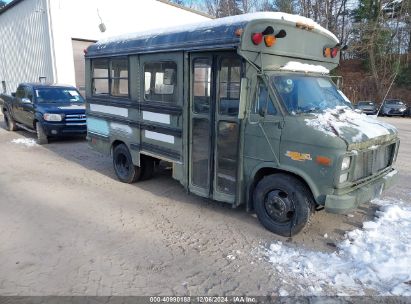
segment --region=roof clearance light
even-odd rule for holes
[[[275,36],[273,27],[269,26],[262,32],[260,33],[253,33],[251,38],[255,46],[256,45],[260,45],[264,38],[265,46],[269,47],[273,46],[278,38],[282,38],[286,37],[287,33],[283,29],[279,31]]]
[[[235,36],[240,37],[243,33],[243,29],[242,28],[238,28],[237,30],[236,28],[235,35]]]
[[[261,42],[263,41],[263,34],[261,33],[253,33],[252,36],[252,43],[253,41],[254,45],[258,45],[262,43]]]
[[[267,35],[265,36],[264,37],[264,41],[266,46],[269,47],[270,47],[276,43],[276,37],[273,35]]]
[[[337,56],[339,49],[337,48],[332,48],[331,51],[331,57],[334,58]]]
[[[323,51],[323,56],[329,58],[335,58],[337,56],[340,49],[339,47],[335,47],[333,48],[324,48]]]

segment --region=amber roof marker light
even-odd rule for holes
[[[235,36],[240,37],[241,37],[244,31],[242,28],[238,28],[237,30],[236,28],[235,35]]]
[[[251,39],[254,45],[259,45],[264,40],[266,46],[269,47],[273,46],[278,38],[283,38],[287,35],[285,30],[281,29],[278,33],[274,35],[274,29],[272,26],[268,26],[263,32],[259,33],[254,33],[251,35]]]

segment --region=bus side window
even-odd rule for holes
[[[94,59],[92,62],[93,72],[92,85],[93,91],[93,95],[108,95],[109,93],[109,60],[107,59]]]
[[[238,58],[224,58],[221,62],[220,72],[219,77],[219,100],[220,98],[219,110],[220,114],[234,116],[238,115],[239,107],[240,92],[241,76],[241,60]]]
[[[255,101],[254,110],[253,112],[257,114],[263,115],[276,115],[277,111],[271,98],[269,94],[268,90],[266,86],[263,82],[259,82]]]
[[[111,59],[111,95],[121,97],[129,97],[129,88],[128,73],[129,67],[128,58],[122,58],[118,59]]]
[[[177,72],[177,64],[172,61],[165,61],[163,62],[149,62],[144,65],[144,94],[145,100],[149,101],[153,101],[173,103],[177,102],[176,90]]]

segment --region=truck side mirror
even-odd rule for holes
[[[21,101],[23,103],[31,103],[31,100],[28,98],[22,98]]]
[[[248,83],[247,78],[241,78],[241,82],[240,99],[239,106],[238,119],[244,119],[245,115],[246,107],[246,103],[248,87]]]

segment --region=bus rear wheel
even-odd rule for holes
[[[128,183],[133,183],[137,181],[140,177],[141,173],[141,168],[133,164],[131,155],[126,145],[124,144],[119,144],[114,148],[113,155],[113,164],[115,172],[118,178],[121,182]]]
[[[254,206],[258,219],[265,228],[274,233],[282,236],[289,237],[293,236],[300,232],[309,222],[314,209],[314,202],[310,191],[299,179],[287,174],[280,173],[266,176],[258,183],[254,191]]]

